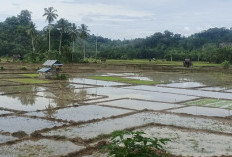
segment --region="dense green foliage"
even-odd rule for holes
[[[155,137],[151,138],[147,137],[144,136],[145,132],[140,132],[126,131],[124,132],[120,131],[116,131],[112,133],[110,144],[109,144],[103,148],[108,149],[110,157],[111,156],[118,157],[155,157],[164,156],[164,154],[166,154],[163,150],[163,145],[165,145],[167,141],[171,141],[168,139],[159,139]]]
[[[58,11],[51,7],[45,9],[44,15],[49,24],[42,30],[36,30],[35,25],[31,19],[31,13],[27,10],[22,10],[19,15],[7,18],[6,20],[0,23],[0,56],[11,57],[15,54],[20,54],[26,62],[41,62],[47,59],[58,59],[64,62],[84,62],[85,58],[91,58],[124,59],[149,59],[153,58],[158,59],[163,59],[171,61],[181,61],[187,58],[196,61],[206,61],[216,63],[221,63],[226,60],[232,63],[232,30],[225,28],[212,28],[202,32],[194,34],[188,37],[181,36],[180,34],[175,34],[169,31],[159,32],[155,33],[149,37],[130,40],[113,40],[89,34],[88,26],[81,24],[79,27],[63,18],[54,21],[58,16]],[[96,38],[98,43],[97,51],[96,55]]]
[[[225,60],[226,61],[222,62],[222,65],[223,69],[229,69],[230,64],[229,61]]]

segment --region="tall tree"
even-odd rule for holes
[[[84,61],[85,59],[85,52],[86,54],[85,50],[86,52],[85,43],[87,38],[89,34],[88,31],[89,33],[88,26],[84,24],[81,24],[78,28],[79,35],[82,40],[83,40],[84,52]]]
[[[70,28],[70,23],[66,20],[63,18],[62,18],[58,21],[57,22],[57,30],[59,30],[60,34],[60,38],[59,49],[59,53],[61,56],[61,50],[62,42],[63,34],[68,32]]]
[[[58,14],[56,14],[57,10],[52,7],[47,7],[49,8],[44,8],[45,14],[44,12],[43,16],[46,16],[46,20],[48,23],[49,37],[49,52],[51,50],[50,39],[50,33],[52,26],[53,25],[51,25],[54,20],[58,17]]]
[[[27,33],[31,38],[32,50],[34,51],[32,51],[34,54],[35,50],[35,43],[37,36],[37,32],[34,24],[32,22],[28,30],[27,29]]]
[[[74,43],[78,35],[78,31],[76,25],[73,23],[71,27],[70,26],[69,34],[72,40],[72,59],[73,61],[74,47]]]

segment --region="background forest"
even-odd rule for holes
[[[90,32],[85,24],[77,25],[63,18],[57,19],[58,16],[55,9],[51,7],[43,9],[45,10],[44,16],[49,25],[42,30],[37,30],[31,18],[31,13],[27,10],[22,10],[17,16],[9,17],[3,22],[0,23],[0,57],[11,57],[16,54],[20,54],[25,62],[41,62],[47,59],[58,59],[64,62],[85,62],[86,58],[96,58],[119,59],[151,59],[149,58],[164,59],[174,61],[184,60],[186,58],[196,61],[205,61],[209,62],[220,63],[226,60],[232,63],[232,29],[222,28],[212,28],[192,35],[188,37],[183,36],[179,34],[175,34],[169,31],[158,32],[148,37],[129,40],[113,40],[99,36],[91,35]]]

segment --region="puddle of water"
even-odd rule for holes
[[[94,105],[89,105],[85,106],[73,107],[63,109],[55,110],[52,115],[49,115],[49,117],[54,117],[54,118],[66,120],[71,121],[75,121],[77,122],[82,121],[86,121],[94,119],[101,119],[99,118],[114,116],[123,114],[131,112],[130,110],[119,109],[107,107],[105,107]],[[28,115],[43,117],[48,116],[47,113],[47,111],[35,112],[25,114]]]
[[[53,107],[58,107],[71,106],[75,104],[72,102],[62,100],[58,99],[54,99],[42,97],[39,97],[32,94],[26,94],[22,93],[23,94],[0,95],[0,97],[1,102],[0,107],[1,107],[9,109],[24,111],[29,111],[42,110],[47,109]]]
[[[105,95],[109,96],[109,99],[113,99],[128,98],[141,99],[154,101],[158,101],[171,103],[185,101],[195,99],[199,97],[192,96],[180,95],[176,94],[164,93],[158,93],[146,91],[141,91],[125,88],[106,87],[100,87],[98,88],[92,88],[86,89],[86,90],[88,94]],[[151,87],[153,86],[149,86],[147,87]]]
[[[72,152],[77,151],[84,148],[83,146],[76,145],[68,141],[58,141],[43,139],[36,141],[29,140],[18,143],[17,144],[0,146],[0,156],[9,156],[13,157],[26,156],[34,156],[36,157],[41,156],[39,157],[45,156],[49,157],[56,156],[62,156]]]
[[[142,76],[147,77],[155,81],[166,83],[170,83],[187,82],[196,82],[201,83],[207,86],[216,86],[219,84],[224,84],[226,83],[231,84],[231,75],[229,74],[208,73],[189,73],[171,72],[151,72],[149,73],[141,73]]]
[[[133,73],[106,73],[102,74],[98,74],[101,76],[112,76],[125,77],[134,76],[137,74]]]
[[[0,143],[4,143],[10,141],[16,140],[18,138],[14,137],[5,135],[0,135]]]
[[[232,89],[228,89],[230,90],[225,90],[225,92],[229,92],[232,93]]]
[[[204,84],[197,82],[180,82],[182,83],[178,83],[164,84],[158,86],[168,87],[181,88],[193,88],[206,86]]]
[[[179,113],[184,113],[194,115],[201,115],[208,116],[225,117],[230,116],[232,115],[232,111],[230,110],[223,109],[213,108],[202,107],[196,106],[189,106],[191,107],[186,107],[178,109],[170,110],[170,112]]]
[[[58,83],[52,84],[54,83],[48,84],[43,85],[47,87],[57,88],[64,89],[64,90],[68,90],[69,88],[73,89],[74,88],[89,88],[94,86],[92,86],[82,84],[78,84],[66,82],[61,82],[63,83],[60,82],[56,82]],[[51,89],[49,90],[53,90],[55,89]]]
[[[51,90],[48,92],[37,92],[37,94],[35,95],[40,96],[50,98],[58,99],[69,100],[75,101],[82,102],[93,99],[98,99],[104,97],[102,96],[101,96],[93,94],[88,94],[86,90],[87,89],[77,89],[79,90],[74,89],[69,91],[59,90],[55,90],[51,91]]]
[[[69,84],[70,88],[89,88],[94,86],[92,86],[80,84],[70,84],[70,86]]]
[[[0,132],[8,132],[12,133],[14,132],[23,131],[29,134],[37,130],[40,130],[46,128],[50,128],[55,126],[59,126],[63,124],[64,123],[60,123],[46,120],[38,119],[29,118],[25,117],[8,116],[6,117],[0,117],[0,123],[1,129],[0,127]]]
[[[208,97],[220,99],[231,99],[232,101],[232,93],[226,93],[218,92],[206,91],[190,89],[185,89],[173,88],[169,88],[154,86],[150,86],[142,85],[140,86],[136,86],[124,87],[124,88],[140,90],[144,90],[156,92],[161,92],[177,94],[189,95],[199,97]]]
[[[119,100],[107,102],[102,103],[105,105],[109,105],[111,106],[122,107],[131,109],[142,110],[146,109],[157,110],[162,110],[166,109],[180,107],[184,105],[171,104],[167,103],[154,102],[144,101],[128,99],[122,99],[124,100]]]
[[[102,134],[109,134],[114,131],[117,130],[122,130],[127,128],[139,126],[150,123],[158,123],[166,125],[172,125],[176,126],[183,127],[198,129],[205,129],[213,131],[221,132],[226,133],[232,133],[232,124],[227,122],[228,123],[217,120],[215,120],[200,118],[194,117],[196,118],[182,116],[171,114],[160,113],[154,112],[149,112],[145,113],[140,113],[129,116],[124,117],[115,119],[110,119],[92,123],[81,125],[80,126],[68,127],[43,133],[43,135],[48,136],[52,136],[56,135],[65,136],[69,138],[81,137],[81,138],[85,139],[94,138]]]
[[[0,115],[2,115],[12,113],[12,112],[1,110],[0,111]]]
[[[116,82],[106,81],[97,80],[82,78],[72,78],[74,79],[70,79],[69,82],[74,83],[88,84],[98,86],[107,86],[105,87],[112,86],[127,85],[129,84],[124,83],[120,83]]]
[[[204,88],[200,88],[200,90],[214,91],[220,91],[228,89],[225,87],[206,87]]]
[[[179,130],[174,128],[158,127],[151,127],[144,129],[143,129],[139,131],[144,131],[148,136],[153,137],[164,138],[168,138],[172,140],[166,144],[164,148],[169,152],[172,154],[186,156],[215,156],[228,155],[232,155],[232,149],[231,145],[232,137],[228,136],[218,135],[210,133],[194,132]]]
[[[27,93],[31,93],[39,91],[42,91],[46,89],[46,88],[41,87],[32,85],[22,85],[20,86],[4,86],[0,87],[0,94],[14,93],[18,92],[16,93],[23,93],[21,92]]]

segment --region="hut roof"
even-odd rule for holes
[[[39,72],[47,72],[51,70],[51,68],[43,68],[39,70],[37,71]]]
[[[58,65],[63,65],[57,60],[46,60],[48,61],[44,62],[43,66],[47,66]]]

